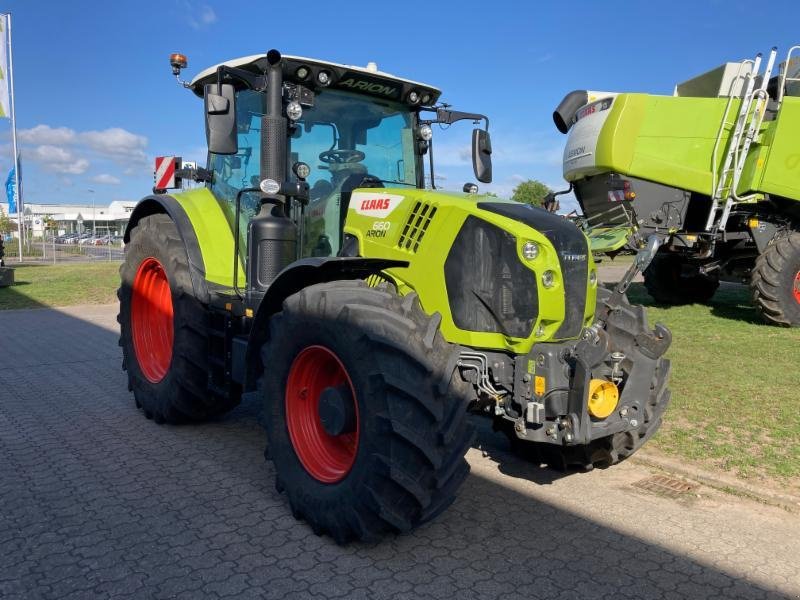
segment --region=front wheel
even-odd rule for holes
[[[375,540],[390,532],[406,532],[439,514],[450,504],[469,470],[464,456],[474,436],[466,417],[466,405],[455,368],[455,351],[438,333],[438,316],[426,316],[414,294],[401,298],[387,289],[368,288],[363,282],[342,281],[311,286],[285,300],[282,311],[272,318],[269,338],[262,350],[264,373],[262,381],[269,457],[274,461],[277,488],[287,493],[294,517],[306,520],[317,534],[328,533],[340,544],[352,540]]]
[[[768,323],[785,327],[800,326],[800,232],[794,232],[789,235],[776,239],[758,258],[751,277],[751,290],[754,304],[757,310]]]

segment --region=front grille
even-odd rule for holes
[[[558,255],[565,292],[565,319],[555,335],[555,339],[563,339],[577,337],[582,330],[587,298],[587,283],[589,259],[588,241],[581,231],[567,219],[544,210],[520,203],[478,203],[479,208],[519,221],[542,233],[553,245]]]
[[[504,230],[475,217],[469,216],[456,238],[445,262],[445,280],[449,303],[454,322],[462,330],[481,332],[498,332],[510,337],[529,338],[538,315],[538,296],[536,275],[521,263],[517,255],[515,238]]]
[[[416,253],[431,222],[437,211],[436,207],[424,202],[417,201],[410,214],[398,241],[398,247],[411,252]]]

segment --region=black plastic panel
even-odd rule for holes
[[[542,233],[553,245],[559,257],[562,279],[565,290],[565,319],[555,335],[555,339],[564,339],[578,336],[582,330],[587,298],[587,286],[589,251],[587,240],[582,232],[570,221],[560,216],[529,205],[518,203],[478,203],[479,208],[519,221]]]
[[[528,338],[538,315],[538,293],[535,273],[522,264],[517,255],[515,238],[507,232],[480,219],[470,215],[457,236],[445,262],[445,279],[450,306],[456,326],[464,330],[479,332],[498,332],[513,337]]]

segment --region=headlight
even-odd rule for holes
[[[298,178],[303,180],[307,179],[310,174],[310,168],[308,164],[303,162],[297,162],[293,165],[292,169],[295,174]]]
[[[542,279],[542,283],[544,287],[549,288],[553,287],[555,283],[555,273],[550,270],[543,272]]]
[[[595,271],[591,271],[589,277],[589,281],[592,286],[596,285],[598,280],[597,277],[597,272]]]
[[[532,241],[529,241],[524,244],[522,248],[522,254],[525,259],[529,260],[533,260],[537,258],[539,254],[539,247],[537,243]]]
[[[299,120],[302,116],[303,110],[298,101],[292,101],[287,104],[286,108],[286,112],[287,116],[290,120],[295,121]]]
[[[425,124],[419,127],[418,132],[419,138],[425,141],[431,141],[433,133],[430,125]]]
[[[326,71],[320,71],[317,76],[317,82],[322,86],[328,86],[330,83],[330,74]]]

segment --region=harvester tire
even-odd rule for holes
[[[174,223],[166,214],[154,214],[142,218],[131,231],[130,242],[126,247],[125,259],[120,268],[121,285],[117,293],[120,304],[118,319],[121,331],[119,344],[123,351],[123,367],[127,372],[129,389],[133,392],[136,404],[147,418],[159,423],[175,423],[204,420],[230,410],[237,402],[216,398],[207,392],[206,385],[208,374],[208,338],[205,305],[195,297],[190,276],[187,252]]]
[[[678,255],[658,253],[643,274],[645,288],[651,297],[659,304],[678,305],[709,302],[716,292],[719,286],[718,276],[698,274],[691,276],[687,276],[682,273],[682,261]]]
[[[338,281],[308,287],[284,300],[282,311],[271,318],[269,338],[260,352],[265,370],[260,384],[265,404],[264,422],[267,432],[268,456],[274,463],[277,491],[286,491],[294,518],[306,520],[316,534],[328,534],[341,544],[354,540],[374,541],[388,534],[408,531],[440,514],[451,503],[470,470],[464,457],[475,435],[466,418],[466,390],[456,370],[457,349],[445,342],[439,331],[440,315],[425,315],[415,294],[399,297],[389,285],[371,289],[362,281]]]
[[[794,232],[774,240],[758,258],[752,274],[750,286],[754,305],[764,320],[772,324],[785,327],[800,327],[800,232]]]

